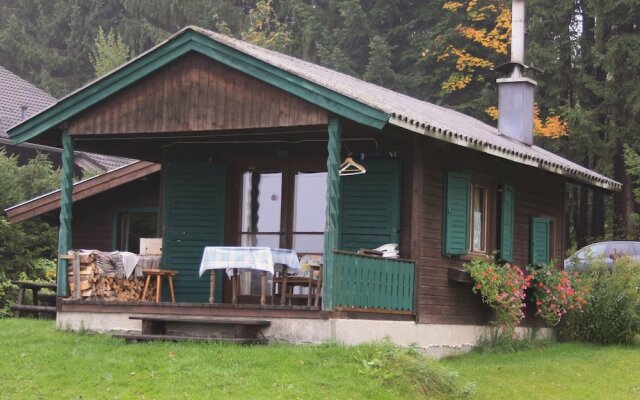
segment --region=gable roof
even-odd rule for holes
[[[87,198],[157,172],[161,169],[161,165],[149,162],[138,161],[122,167],[118,168],[106,173],[74,183],[73,188],[73,202]],[[33,198],[11,207],[5,210],[8,218],[11,223],[17,223],[22,222],[56,209],[60,208],[60,198],[61,192],[59,189]]]
[[[7,130],[22,121],[35,115],[41,111],[56,103],[56,99],[52,96],[4,68],[0,65],[0,108],[0,138],[8,138]]]
[[[35,115],[53,105],[57,102],[56,98],[6,69],[0,65],[0,145],[11,144],[7,130],[11,127]],[[136,161],[132,159],[84,152],[75,152],[75,157],[85,159],[88,168],[96,168],[103,172],[118,168]],[[61,149],[53,147],[29,143],[23,143],[24,147],[51,153],[60,153]]]
[[[340,116],[380,129],[389,124],[440,140],[467,147],[499,157],[552,172],[580,182],[610,190],[619,190],[622,184],[536,146],[530,146],[500,134],[497,129],[476,119],[456,111],[404,95],[327,68],[197,27],[186,27],[163,42],[103,77],[75,91],[35,117],[10,129],[11,139],[17,142],[28,140],[57,125],[190,51],[195,51],[240,71],[277,86],[286,91],[303,98]]]

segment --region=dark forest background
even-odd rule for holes
[[[120,63],[152,47],[186,25],[195,25],[240,38],[368,80],[408,95],[456,109],[494,124],[497,95],[494,67],[509,60],[510,2],[495,0],[426,1],[408,0],[24,0],[20,1],[0,0],[0,64],[58,98],[81,86]],[[640,165],[637,158],[640,142],[636,138],[640,128],[640,0],[527,0],[527,63],[536,67],[537,93],[536,143],[625,184],[623,191],[612,195],[578,185],[567,185],[567,237],[573,245],[581,246],[600,237],[637,238],[634,195],[634,178],[625,165],[625,149],[629,166]]]

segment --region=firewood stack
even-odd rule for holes
[[[144,287],[144,278],[133,274],[128,278],[117,273],[110,260],[107,254],[95,252],[80,252],[79,284],[80,290],[80,299],[123,301],[141,301]],[[68,262],[68,273],[69,285],[71,296],[73,299],[75,287],[74,280],[73,262]],[[152,294],[155,293],[155,283],[151,282],[146,300],[152,300]]]

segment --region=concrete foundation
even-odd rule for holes
[[[481,338],[491,335],[491,328],[487,326],[430,324],[417,324],[411,321],[388,321],[357,319],[316,319],[282,318],[261,318],[271,321],[271,326],[263,330],[265,337],[272,341],[281,341],[300,344],[308,344],[335,341],[350,345],[382,340],[387,338],[399,345],[416,345],[432,356],[438,358],[470,350]],[[85,329],[103,333],[141,330],[141,321],[128,319],[129,314],[117,313],[59,312],[56,321],[58,329],[80,330]],[[552,336],[553,330],[546,328],[535,331],[538,337],[547,338]],[[518,334],[527,335],[531,333],[525,328],[519,328]]]

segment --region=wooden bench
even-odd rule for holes
[[[220,342],[242,344],[266,344],[269,342],[264,338],[250,338],[246,339],[242,338],[230,338],[200,337],[176,335],[160,335],[144,334],[131,333],[127,334],[115,334],[111,337],[123,339],[128,343],[132,343],[148,341],[183,341],[206,342]]]
[[[54,303],[55,305],[55,293],[48,294],[40,293],[40,290],[46,289],[55,291],[57,286],[52,283],[44,283],[24,281],[11,281],[11,283],[19,287],[19,291],[17,301],[11,308],[14,313],[15,317],[20,317],[22,312],[31,313],[38,317],[40,313],[52,315],[56,314],[56,306],[47,306],[39,304],[39,299],[44,298],[50,299],[49,296],[53,296]],[[32,291],[32,298],[33,304],[31,305],[24,304],[25,298],[25,292],[27,289]]]
[[[244,319],[216,318],[197,316],[167,315],[132,315],[128,318],[142,321],[142,333],[117,334],[113,337],[123,338],[128,342],[152,340],[164,340],[173,341],[182,340],[205,341],[218,341],[251,344],[262,344],[267,342],[262,333],[263,328],[270,326],[271,322],[266,320]]]

